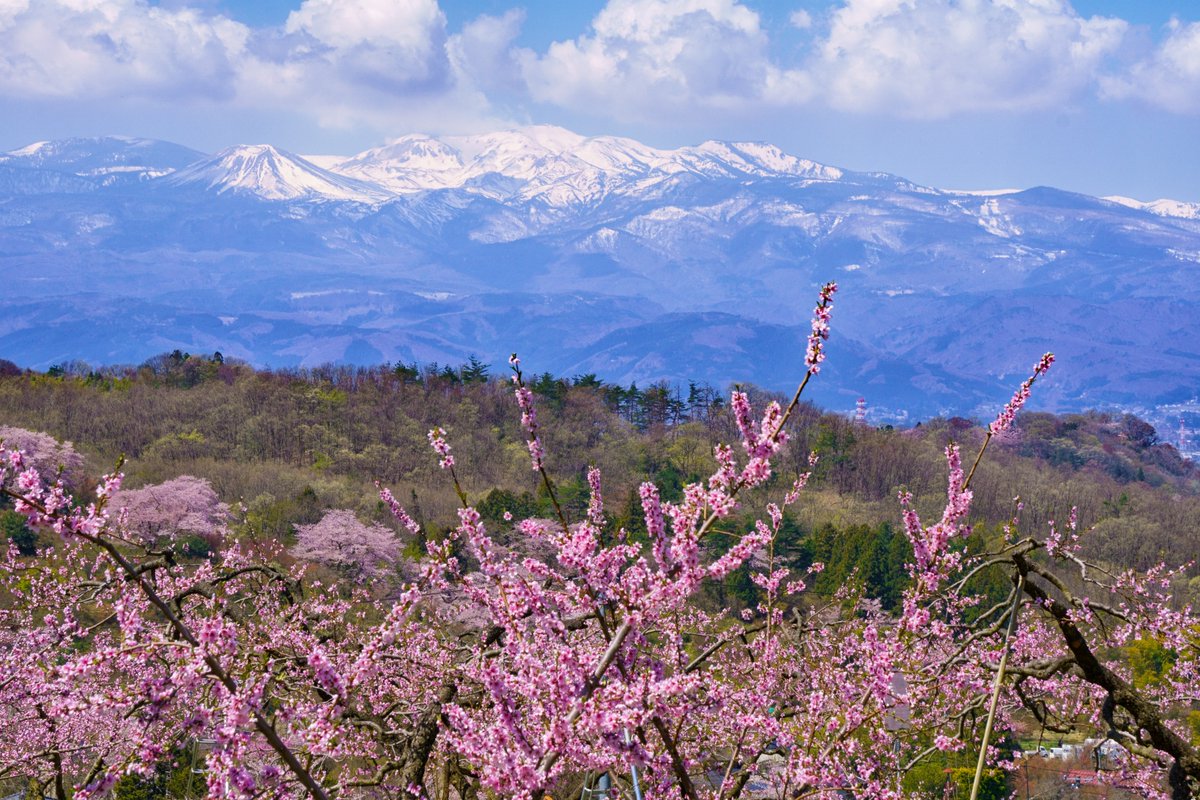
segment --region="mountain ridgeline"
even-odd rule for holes
[[[238,146],[210,156],[172,143],[117,137],[36,143],[0,156],[0,356],[35,369],[80,359],[98,364],[135,363],[170,349],[224,353],[262,366],[305,367],[323,363],[462,362],[472,353],[497,366],[515,349],[536,369],[567,375],[594,373],[619,384],[697,379],[721,386],[738,381],[784,390],[798,377],[815,289],[827,279],[840,283],[829,358],[814,388],[817,402],[843,411],[865,396],[880,419],[986,412],[1002,403],[1043,351],[1055,350],[1060,363],[1034,402],[1050,410],[1116,407],[1141,411],[1190,401],[1200,383],[1200,361],[1192,344],[1200,338],[1200,204],[1096,198],[1048,188],[1003,192],[940,191],[883,173],[853,172],[798,158],[767,144],[710,142],[666,151],[617,137],[585,137],[557,128],[536,127],[464,137],[407,136],[352,157],[298,156],[269,145]]]

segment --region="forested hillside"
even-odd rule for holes
[[[334,367],[297,371],[257,371],[241,363],[177,353],[160,356],[135,369],[56,368],[44,373],[0,368],[0,425],[42,431],[71,442],[85,457],[85,472],[94,479],[124,454],[129,487],[157,484],[184,474],[206,479],[231,508],[242,536],[293,543],[297,526],[317,523],[327,509],[353,509],[361,519],[390,524],[373,482],[382,480],[430,531],[454,525],[457,497],[428,449],[426,433],[439,425],[453,444],[468,497],[486,517],[502,525],[504,515],[551,515],[550,503],[531,468],[508,381],[473,361],[459,367],[397,364],[371,368]],[[1089,556],[1142,569],[1162,560],[1178,563],[1200,559],[1200,543],[1190,532],[1200,512],[1200,469],[1157,440],[1153,428],[1132,416],[1095,413],[1060,416],[1026,412],[1013,431],[998,439],[974,479],[976,535],[994,538],[1022,498],[1021,528],[1039,533],[1077,506]],[[908,545],[899,531],[898,491],[906,487],[931,514],[943,500],[945,468],[942,450],[952,440],[972,451],[982,439],[983,428],[966,418],[932,419],[907,430],[879,429],[802,404],[788,424],[794,442],[780,460],[778,484],[806,471],[809,451],[820,455],[806,499],[789,512],[785,542],[797,563],[820,561],[828,566],[815,588],[836,588],[853,572],[890,608],[906,578],[903,567]],[[587,467],[599,466],[605,477],[610,527],[635,529],[644,524],[635,486],[649,476],[667,497],[714,469],[713,444],[737,440],[737,429],[722,393],[709,385],[624,387],[602,383],[593,376],[557,377],[543,373],[529,384],[538,397],[550,472],[560,484],[562,502],[578,517],[588,505]]]

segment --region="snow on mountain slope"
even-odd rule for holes
[[[685,166],[707,176],[732,177],[738,175],[765,177],[788,176],[832,181],[841,179],[844,174],[841,170],[789,155],[774,146],[761,143],[707,141],[698,146],[681,148],[674,152],[673,164]]]
[[[207,159],[194,163],[166,179],[174,186],[197,186],[223,194],[227,192],[251,194],[263,199],[272,201],[314,199],[375,203],[387,200],[391,193],[377,186],[325,170],[300,157],[277,149],[270,145],[243,145],[228,148]]]
[[[341,155],[313,154],[302,154],[301,158],[318,167],[325,170],[330,171],[338,165],[347,160],[345,156]]]
[[[132,181],[142,181],[164,176],[204,157],[203,153],[173,143],[150,139],[119,136],[107,136],[37,142],[0,155],[0,165],[24,169],[52,170],[92,179],[98,187]]]
[[[429,189],[448,188],[462,184],[463,163],[457,151],[439,140],[419,134],[402,137],[384,146],[370,149],[355,156],[328,165],[328,169],[344,176],[373,183],[397,194],[405,194]]]
[[[608,136],[586,137],[561,128],[539,125],[492,133],[438,139],[423,135],[407,136],[328,166],[331,171],[354,179],[368,181],[400,194],[454,187],[500,200],[535,201],[554,208],[594,203],[611,194],[653,193],[654,188],[688,174],[706,178],[778,177],[839,180],[843,171],[791,156],[768,144],[711,142],[672,150],[657,149],[627,138]]]
[[[1100,198],[1129,208],[1147,211],[1161,216],[1200,220],[1200,203],[1186,202],[1168,199],[1160,199],[1148,202],[1142,202],[1131,198],[1120,196],[1108,196]]]
[[[1012,217],[1004,212],[998,199],[992,198],[982,203],[977,212],[978,223],[989,233],[1000,238],[1010,238],[1021,235],[1022,231],[1013,221]]]
[[[78,194],[92,192],[97,189],[97,182],[77,175],[62,172],[15,167],[0,162],[0,196],[11,197],[46,194]]]

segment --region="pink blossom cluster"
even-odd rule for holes
[[[397,501],[391,491],[376,480],[375,484],[379,492],[379,496],[395,519],[401,523],[405,529],[415,536],[421,535],[421,527]]]
[[[455,463],[454,456],[452,455],[450,446],[445,438],[445,432],[439,427],[434,427],[428,432],[427,437],[430,444],[439,457],[439,465],[442,470],[452,470]]]
[[[1074,555],[1079,551],[1081,542],[1078,527],[1078,507],[1072,507],[1069,514],[1068,523],[1065,530],[1061,530],[1053,519],[1048,521],[1049,531],[1044,543],[1048,554],[1053,556]]]
[[[0,488],[12,481],[16,490],[9,489],[15,511],[27,516],[29,525],[47,527],[64,537],[75,535],[96,536],[108,525],[107,502],[120,488],[124,475],[118,472],[102,476],[95,490],[95,502],[84,505],[73,502],[61,475],[56,475],[51,483],[34,467],[27,464],[25,454],[19,450],[9,451],[0,443]]]
[[[743,448],[752,460],[765,459],[779,451],[788,440],[788,436],[783,430],[783,412],[779,403],[775,401],[769,403],[761,420],[755,425],[752,418],[753,412],[747,395],[740,391],[734,391],[731,396],[731,405],[742,439]]]
[[[809,376],[819,373],[820,365],[825,360],[825,342],[829,339],[830,329],[830,317],[832,306],[832,299],[838,288],[836,282],[829,282],[824,285],[820,292],[818,302],[815,308],[806,353],[805,362]]]
[[[587,514],[588,521],[599,528],[605,524],[603,498],[601,488],[601,471],[595,467],[590,467],[587,472],[587,479],[589,487],[589,502]]]
[[[914,553],[913,560],[907,567],[914,584],[905,594],[900,624],[913,632],[930,626],[942,636],[949,632],[944,624],[930,622],[933,618],[927,600],[936,594],[950,577],[962,568],[962,552],[951,547],[953,540],[970,535],[971,529],[965,522],[970,510],[972,491],[966,487],[958,445],[950,444],[945,449],[948,470],[946,503],[940,521],[925,527],[914,508],[912,494],[904,490],[899,493],[904,530]]]
[[[19,450],[23,453],[26,465],[35,468],[44,476],[61,477],[68,487],[74,486],[80,479],[84,464],[83,458],[69,441],[61,442],[48,434],[16,427],[0,425],[0,444],[11,452]]]

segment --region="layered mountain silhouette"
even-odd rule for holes
[[[94,364],[135,363],[163,350],[219,351],[263,366],[309,365],[329,361],[463,361],[472,353],[499,366],[516,349],[531,369],[566,375],[594,372],[611,381],[736,381],[785,390],[799,376],[815,290],[826,280],[839,281],[831,352],[815,398],[834,408],[852,408],[856,398],[915,415],[981,413],[1000,404],[1045,349],[1061,360],[1037,399],[1055,409],[1109,406],[1140,408],[1190,399],[1200,385],[1200,205],[1183,201],[1097,198],[1050,188],[990,192],[942,191],[884,173],[855,172],[800,159],[766,143],[714,142],[666,151],[619,137],[586,137],[558,128],[536,127],[465,137],[406,136],[355,156],[295,155],[269,145],[237,146],[210,156],[172,143],[120,137],[40,142],[0,156],[0,356],[36,368],[81,358]]]

